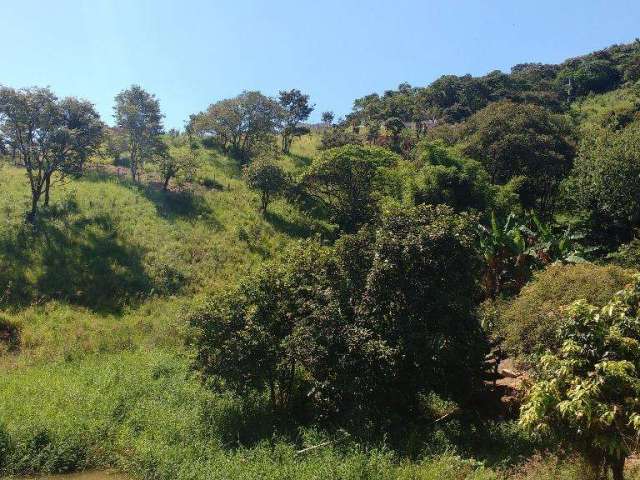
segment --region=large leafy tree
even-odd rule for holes
[[[634,285],[616,294],[611,301],[600,310],[582,301],[576,303],[568,310],[565,324],[560,333],[562,344],[560,351],[547,353],[539,363],[538,373],[523,405],[520,423],[529,428],[544,431],[553,431],[571,448],[577,449],[591,467],[591,477],[598,480],[606,478],[606,469],[610,469],[615,480],[623,480],[624,461],[635,449],[640,428],[640,299],[640,278]]]
[[[530,194],[523,199],[526,207],[537,207],[543,212],[549,212],[552,208],[558,185],[570,170],[575,152],[571,139],[571,132],[567,123],[561,118],[536,105],[521,104],[506,101],[493,103],[477,113],[467,122],[466,132],[467,138],[464,148],[465,154],[482,162],[489,173],[493,183],[504,184],[516,176],[521,176],[526,178]]]
[[[154,156],[163,152],[164,146],[161,136],[163,132],[162,116],[158,99],[137,85],[133,85],[128,89],[124,90],[115,97],[114,116],[117,125],[127,136],[130,159],[130,168],[133,181],[139,181],[141,171],[146,161],[151,160]]]
[[[291,399],[304,398],[313,403],[314,412],[351,422],[384,418],[391,423],[401,415],[415,412],[421,394],[433,391],[463,399],[478,380],[485,349],[482,335],[473,315],[475,285],[474,220],[444,207],[421,206],[414,209],[394,210],[385,217],[379,229],[363,229],[357,234],[343,237],[334,249],[308,242],[297,245],[283,257],[270,263],[243,282],[237,291],[217,297],[191,317],[195,327],[196,367],[208,378],[221,378],[232,388],[242,392],[252,389],[269,390],[274,408],[291,408]]]
[[[257,149],[265,143],[270,143],[282,124],[283,114],[282,108],[277,101],[256,91],[246,91],[231,99],[225,99],[209,106],[206,111],[190,116],[189,130],[196,135],[213,139],[220,147],[238,156],[242,162],[247,162],[251,156],[255,154]]]
[[[415,151],[416,160],[405,174],[407,178],[405,184],[409,199],[415,204],[447,204],[457,211],[472,209],[483,211],[492,205],[493,187],[490,183],[488,174],[480,163],[457,155],[443,146],[441,142],[422,142]]]
[[[48,88],[32,88],[18,90],[3,86],[0,90],[0,136],[11,149],[18,154],[25,167],[31,191],[31,207],[28,217],[31,221],[35,220],[40,200],[44,195],[44,203],[48,206],[50,187],[55,173],[61,176],[81,174],[84,164],[88,157],[96,151],[100,144],[103,131],[103,125],[92,103],[71,97],[60,100]]]
[[[301,183],[307,194],[319,202],[331,219],[345,232],[351,233],[374,218],[378,212],[377,200],[384,189],[386,168],[391,167],[401,161],[399,156],[383,148],[351,145],[327,150],[315,159],[302,178]]]
[[[634,228],[640,225],[640,184],[637,180],[640,176],[640,123],[636,122],[617,132],[601,129],[589,131],[583,139],[568,188],[578,207],[590,216],[596,232],[606,232],[606,237],[618,240],[628,240]]]
[[[291,89],[293,90],[279,92],[279,103],[283,110],[282,149],[284,153],[288,153],[294,137],[308,132],[308,129],[300,127],[300,124],[308,119],[310,114],[314,111],[314,105],[309,104],[309,95],[303,94],[299,89]]]

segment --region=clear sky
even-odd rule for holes
[[[181,127],[188,115],[201,110],[214,101],[236,95],[246,89],[257,89],[272,96],[282,89],[298,88],[310,95],[317,108],[312,120],[317,120],[321,111],[332,110],[339,116],[349,112],[354,99],[372,92],[393,88],[405,80],[416,86],[426,85],[443,74],[482,74],[495,69],[507,71],[514,64],[530,61],[556,63],[568,58],[640,37],[640,0],[325,0],[55,0],[0,0],[0,83],[12,86],[50,86],[59,96],[74,95],[94,101],[104,120],[111,124],[113,97],[121,90],[136,82],[159,97],[168,127]]]

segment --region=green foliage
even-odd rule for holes
[[[362,225],[374,219],[379,210],[377,202],[383,192],[385,184],[385,169],[395,166],[401,159],[397,155],[383,148],[348,145],[326,151],[316,158],[301,179],[301,184],[306,193],[323,206],[332,222],[336,223],[344,232],[354,232]]]
[[[153,158],[157,166],[163,182],[163,190],[167,191],[170,180],[177,177],[184,179],[193,179],[198,166],[198,157],[197,153],[198,145],[193,142],[187,135],[180,135],[177,131],[165,138],[166,148]]]
[[[508,102],[497,102],[490,105],[473,116],[467,124],[467,137],[464,148],[465,154],[482,162],[490,175],[492,183],[504,184],[516,176],[526,177],[530,192],[529,198],[522,197],[525,208],[538,208],[543,212],[548,212],[552,209],[555,192],[560,182],[569,172],[574,154],[574,150],[569,137],[570,131],[568,126],[564,121],[538,106]]]
[[[151,160],[154,156],[163,152],[164,146],[160,137],[163,132],[162,116],[158,99],[137,85],[132,85],[129,89],[123,90],[115,97],[114,114],[117,126],[127,136],[130,168],[133,181],[139,181],[141,172],[146,161]]]
[[[265,96],[258,91],[245,91],[236,97],[219,101],[209,106],[206,111],[191,115],[189,123],[187,128],[191,134],[204,138],[212,139],[216,143],[224,150],[239,157],[241,161],[246,162],[263,143],[272,143],[277,132],[282,122],[284,113],[282,107],[275,99]]]
[[[256,191],[260,194],[261,202],[261,212],[265,216],[269,204],[273,198],[283,194],[290,182],[286,173],[282,168],[269,159],[263,158],[251,162],[251,164],[245,167],[244,174],[247,184],[249,188]]]
[[[361,427],[385,410],[401,415],[416,407],[420,394],[436,391],[448,396],[465,397],[477,381],[484,353],[482,335],[473,316],[475,279],[473,265],[475,260],[473,224],[467,217],[455,214],[446,207],[422,206],[411,210],[396,210],[384,216],[380,230],[346,237],[340,241],[335,252],[309,243],[300,245],[280,261],[268,264],[256,275],[245,280],[237,291],[214,298],[190,319],[196,330],[196,366],[208,379],[222,378],[229,387],[246,394],[248,388],[269,391],[273,409],[292,410],[292,399],[306,398],[314,403],[315,411]],[[390,418],[377,427],[382,428],[394,419]]]
[[[512,354],[522,357],[558,346],[557,332],[562,322],[562,307],[580,299],[584,299],[594,306],[602,307],[614,293],[622,289],[632,278],[630,271],[614,266],[600,266],[588,263],[570,265],[552,265],[535,275],[534,279],[519,292],[513,300],[498,302],[497,316],[493,330],[494,336],[503,340],[505,349]]]
[[[278,99],[279,103],[283,110],[282,145],[282,149],[284,153],[289,153],[292,141],[295,136],[299,136],[305,133],[309,133],[308,129],[299,126],[300,123],[306,121],[314,109],[314,105],[309,105],[309,95],[302,94],[301,90],[295,89],[288,91],[280,91]]]
[[[334,120],[335,116],[333,112],[331,111],[324,111],[321,116],[321,120],[325,125],[330,126],[331,126]]]
[[[640,175],[640,123],[634,123],[619,131],[615,132],[602,129],[589,132],[583,139],[568,188],[571,192],[576,205],[590,216],[592,224],[604,235],[600,235],[603,241],[629,240],[632,229],[640,224],[640,185],[637,179]]]
[[[457,211],[472,209],[483,211],[491,205],[493,193],[487,172],[479,163],[456,155],[449,151],[439,143],[422,142],[417,148],[416,161],[417,165],[423,165],[416,171],[411,171],[406,180],[407,184],[408,194],[413,204],[447,204]]]
[[[0,87],[0,143],[9,146],[14,153],[18,153],[25,167],[31,193],[31,208],[27,216],[31,223],[35,221],[40,199],[44,194],[44,204],[48,207],[51,183],[55,174],[61,176],[82,174],[85,161],[96,151],[102,139],[103,125],[97,112],[91,103],[70,97],[60,100],[47,88],[36,88],[17,90],[7,87]]]
[[[566,319],[560,332],[562,346],[558,352],[545,354],[538,365],[538,374],[523,404],[520,423],[531,429],[556,431],[567,444],[581,452],[597,473],[604,466],[611,469],[615,480],[622,480],[625,458],[632,453],[640,426],[640,407],[636,399],[640,394],[640,380],[637,375],[640,368],[640,277],[635,284],[618,293],[600,310],[584,301],[575,302],[566,312]]]
[[[599,93],[613,89],[617,87],[621,78],[619,70],[616,67],[609,59],[601,58],[603,59],[593,59],[570,62],[559,72],[556,81],[559,88],[563,90],[567,97],[571,99],[577,96],[583,96],[589,93]]]
[[[640,239],[634,238],[631,242],[621,245],[618,250],[608,255],[606,259],[617,265],[627,268],[631,268],[636,270],[640,270]]]
[[[319,150],[326,150],[341,147],[348,145],[361,145],[363,142],[359,135],[338,126],[333,126],[323,130]]]

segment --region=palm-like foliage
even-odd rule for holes
[[[480,225],[479,249],[485,263],[485,270],[483,276],[483,285],[487,296],[493,298],[502,293],[516,293],[524,286],[533,270],[556,261],[571,263],[585,262],[584,256],[595,249],[583,247],[580,243],[583,236],[572,232],[571,227],[563,229],[556,225],[542,222],[534,212],[520,218],[511,212],[502,223],[493,212],[489,226]]]

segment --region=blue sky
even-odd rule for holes
[[[168,127],[181,127],[189,114],[201,110],[214,101],[236,95],[245,89],[256,89],[273,96],[281,89],[298,88],[310,94],[315,105],[314,120],[326,109],[343,115],[349,112],[354,99],[369,93],[396,87],[402,81],[424,86],[443,74],[482,74],[495,69],[508,70],[513,64],[531,61],[556,63],[570,57],[640,37],[640,1],[636,0],[422,0],[271,0],[183,0],[75,0],[0,0],[0,33],[3,39],[0,58],[0,83],[16,87],[36,85],[51,87],[59,96],[74,95],[94,101],[104,120],[110,123],[114,95],[135,82],[159,97]]]

